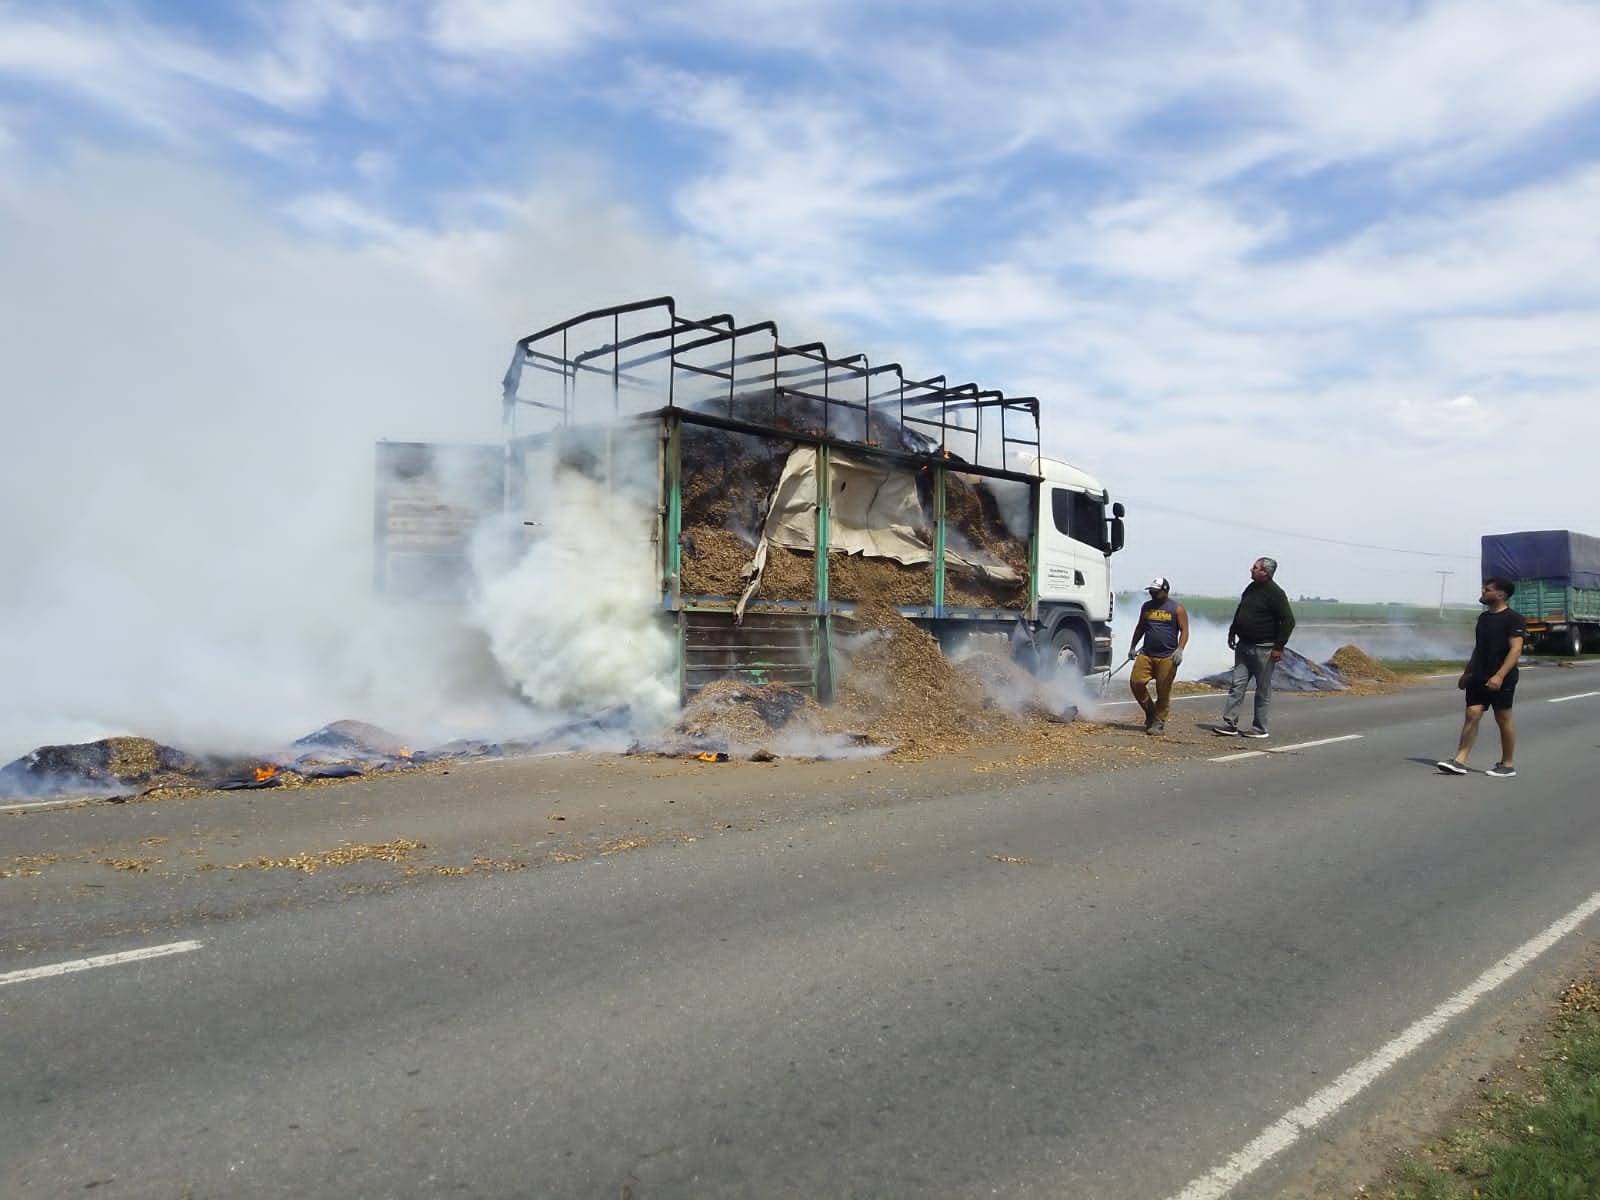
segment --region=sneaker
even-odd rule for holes
[[[1228,723],[1222,723],[1212,727],[1214,733],[1224,736],[1239,736],[1240,732],[1236,726]]]
[[[1515,777],[1517,773],[1516,767],[1502,763],[1496,763],[1493,767],[1484,772],[1487,776],[1497,778],[1506,778]]]
[[[1253,728],[1239,731],[1240,735],[1247,738],[1258,739],[1263,739],[1269,736],[1268,731],[1257,728]]]
[[[1436,763],[1436,767],[1440,772],[1453,775],[1464,775],[1468,773],[1467,767],[1456,760],[1441,760]]]
[[[1157,720],[1152,720],[1146,731],[1149,735],[1156,736],[1164,735],[1165,729],[1164,722]]]

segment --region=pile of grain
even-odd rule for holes
[[[874,743],[894,746],[899,758],[919,757],[962,748],[980,739],[1021,733],[1019,721],[991,702],[979,680],[958,670],[945,658],[934,638],[894,611],[891,603],[865,602],[855,611],[853,623],[858,631],[848,646],[845,672],[839,682],[837,703],[825,713],[825,723],[832,729],[865,729]]]
[[[945,475],[945,499],[947,526],[959,550],[961,540],[977,552],[976,558],[989,558],[1015,570],[1022,580],[1012,586],[947,570],[946,583],[946,603],[961,606],[1021,609],[1026,606],[1029,592],[1029,548],[1027,540],[1010,532],[1000,514],[993,487],[1014,485],[988,484],[980,486],[977,477],[967,477],[952,471]]]
[[[741,593],[745,584],[740,573],[753,556],[754,548],[744,538],[729,530],[699,525],[684,532],[681,540],[680,587],[683,594],[692,595],[734,597]]]
[[[1354,645],[1345,645],[1337,650],[1329,661],[1350,682],[1362,681],[1390,683],[1400,682],[1402,677]]]

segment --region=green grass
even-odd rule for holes
[[[1600,1012],[1593,980],[1577,983],[1568,993],[1569,1004],[1555,1022],[1542,1055],[1545,1063],[1538,1087],[1487,1091],[1468,1113],[1469,1121],[1436,1139],[1382,1187],[1361,1193],[1376,1200],[1582,1200],[1600,1196]]]
[[[1380,660],[1384,666],[1401,675],[1424,675],[1454,673],[1459,673],[1465,665],[1464,658],[1442,659],[1400,659],[1386,658]]]

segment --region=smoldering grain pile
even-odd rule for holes
[[[675,726],[677,732],[693,738],[720,740],[724,750],[730,746],[756,748],[764,746],[777,731],[816,730],[820,708],[808,694],[783,684],[754,685],[731,680],[719,680],[705,686],[693,697]]]
[[[147,738],[119,736],[88,743],[44,746],[0,768],[0,796],[34,797],[61,794],[119,796],[156,788],[170,779],[187,779],[200,769],[201,764],[187,753]]]

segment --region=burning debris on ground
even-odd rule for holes
[[[204,761],[179,749],[139,737],[111,737],[87,743],[43,746],[0,768],[0,798],[39,799],[68,794],[117,799],[190,780],[207,768]]]
[[[34,800],[150,798],[210,791],[228,791],[305,786],[314,782],[366,776],[413,766],[411,753],[398,746],[391,755],[352,743],[339,745],[322,730],[308,737],[322,748],[295,754],[308,739],[295,743],[286,752],[258,755],[193,754],[140,737],[119,737],[72,745],[42,747],[0,769],[0,799]]]
[[[235,791],[294,788],[460,762],[616,745],[635,718],[626,706],[616,706],[553,723],[537,732],[502,739],[460,738],[415,750],[411,740],[365,721],[343,720],[332,722],[278,750],[249,754],[192,753],[142,737],[120,736],[87,743],[41,747],[0,768],[0,800],[41,801],[60,799],[129,800],[213,791]]]

